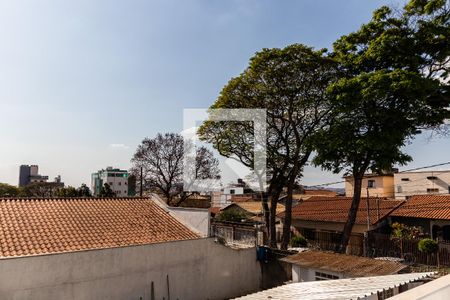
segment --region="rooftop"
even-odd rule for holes
[[[431,219],[450,220],[450,195],[421,195],[419,196],[414,196],[407,201],[401,206],[391,214],[392,216],[405,217],[424,218]]]
[[[301,300],[336,299],[358,299],[369,296],[388,289],[396,287],[403,284],[420,280],[432,275],[434,273],[411,273],[407,274],[400,274],[383,276],[369,277],[363,277],[346,279],[330,280],[304,282],[288,284],[278,287],[260,292],[237,298],[235,299],[250,300],[264,300],[269,299],[276,300],[303,299]]]
[[[318,269],[341,273],[348,277],[363,277],[395,274],[406,268],[406,266],[398,262],[383,260],[378,260],[370,258],[328,252],[314,251],[307,251],[292,255],[282,259],[281,260],[298,266]]]
[[[37,198],[19,199],[0,199],[0,258],[76,251],[156,243],[199,238],[200,237],[189,229],[152,200],[148,198],[53,198],[49,199]]]
[[[315,196],[301,202],[292,208],[292,219],[315,221],[338,222],[346,222],[349,210],[351,206],[352,198],[350,197],[333,197]],[[373,225],[391,213],[391,212],[405,201],[399,200],[389,200],[385,198],[368,198],[369,204],[369,209],[370,223]],[[367,205],[366,198],[363,198],[360,203],[356,218],[356,224],[367,224]],[[282,213],[279,217],[284,217]]]
[[[224,210],[230,207],[237,206],[247,211],[252,214],[256,215],[260,215],[263,213],[262,204],[260,201],[248,201],[246,202],[238,202],[232,203],[221,209],[222,210]],[[278,203],[276,210],[277,214],[285,212],[284,211],[284,206],[279,204]],[[270,203],[268,203],[269,207],[270,209]]]

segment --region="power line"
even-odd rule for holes
[[[450,165],[450,161],[448,162],[440,163],[432,165],[425,166],[416,168],[409,169],[397,172],[396,174],[404,173],[414,171],[431,168],[440,166],[449,165]],[[346,182],[344,179],[343,181],[339,181],[327,183],[320,184],[314,185],[308,185],[308,187],[316,187],[333,185]],[[373,177],[376,177],[380,175],[378,175],[373,175]],[[450,172],[449,170],[448,172]]]

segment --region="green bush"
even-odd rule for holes
[[[419,241],[418,247],[419,251],[423,252],[428,254],[437,252],[438,250],[438,244],[435,240],[427,238]]]
[[[242,211],[238,209],[230,208],[232,209],[225,210],[219,213],[215,218],[217,221],[232,222],[239,222],[248,220],[248,215]]]
[[[306,239],[302,236],[294,236],[293,238],[292,236],[290,243],[292,247],[306,247],[308,243]]]

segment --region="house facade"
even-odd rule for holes
[[[362,184],[361,193],[361,197],[379,197],[394,198],[395,194],[394,187],[394,173],[382,174],[377,174],[366,174],[363,179]],[[354,181],[353,176],[344,177],[345,181],[345,197],[352,197],[354,193]]]
[[[415,195],[431,195],[450,194],[450,171],[422,171],[418,172],[403,172],[394,174],[395,196],[396,199],[407,199]]]
[[[413,196],[397,209],[390,215],[391,222],[398,222],[410,226],[420,226],[423,230],[424,234],[429,236],[434,239],[438,239],[450,241],[450,195],[420,195],[418,196]]]
[[[352,198],[348,197],[313,197],[302,201],[292,208],[292,226],[308,240],[321,246],[322,249],[333,250],[339,243],[341,234],[348,216],[348,212],[351,206]],[[384,198],[366,198],[361,200],[359,208],[357,212],[355,223],[353,227],[349,245],[348,252],[352,254],[359,255],[363,252],[362,242],[364,232],[382,229],[388,225],[387,216],[404,202],[400,200],[391,200]],[[278,215],[283,219],[283,213]]]

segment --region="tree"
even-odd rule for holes
[[[67,186],[69,187],[64,187],[57,189],[54,195],[54,196],[59,197],[78,197],[78,194],[77,189],[71,186]]]
[[[318,154],[314,160],[315,164],[337,173],[344,171],[354,177],[354,193],[352,203],[344,229],[339,251],[345,252],[356,217],[361,197],[362,179],[367,170],[379,172],[391,169],[394,164],[402,165],[413,159],[402,151],[402,147],[424,128],[433,128],[441,125],[444,119],[449,117],[449,86],[445,83],[448,73],[449,44],[450,38],[449,11],[445,1],[411,0],[399,14],[394,14],[390,8],[383,7],[375,11],[371,21],[361,27],[358,31],[342,37],[334,43],[333,57],[339,62],[343,77],[329,87],[328,93],[331,99],[333,118],[331,125],[320,132],[315,138],[315,148]]]
[[[406,240],[416,239],[423,235],[423,232],[421,227],[409,226],[406,225],[401,223],[395,222],[391,225],[392,232],[392,236],[391,238],[399,243],[400,250],[401,254],[401,257],[403,257],[403,241]]]
[[[91,197],[92,195],[90,189],[83,183],[79,188],[71,187],[73,186],[64,187],[60,187],[54,192],[53,196],[60,197]]]
[[[266,223],[271,246],[276,247],[276,231],[275,224],[277,203],[283,188],[287,187],[287,194],[283,234],[282,248],[286,249],[290,239],[292,196],[293,188],[310,156],[312,150],[309,141],[310,137],[327,123],[329,107],[325,88],[337,78],[337,69],[333,60],[325,56],[325,50],[316,51],[303,45],[295,44],[282,49],[264,49],[251,58],[249,67],[237,77],[230,80],[210,109],[231,108],[259,108],[266,109],[267,117],[267,173],[269,177],[268,193],[271,203],[269,214],[267,198],[263,197],[262,203],[266,218]],[[201,126],[199,133],[202,140],[210,143],[223,156],[237,159],[249,168],[254,169],[254,136],[253,127],[250,122],[217,122],[207,121]]]
[[[78,197],[92,197],[92,194],[89,188],[86,184],[83,183],[77,190]]]
[[[169,205],[178,206],[195,192],[184,191],[183,186],[183,158],[185,153],[183,137],[181,135],[173,133],[167,133],[163,135],[159,134],[154,138],[145,138],[138,147],[132,159],[132,174],[139,179],[141,166],[143,171],[143,188],[149,190],[155,190],[163,195]],[[213,156],[212,152],[204,147],[200,147],[196,150],[195,167],[195,178],[200,179],[217,178],[219,175],[218,160]]]
[[[37,183],[32,183],[20,188],[19,196],[30,197],[50,198],[56,196],[57,196],[59,188],[60,189],[61,188],[60,183],[50,182],[35,182]]]
[[[0,183],[0,197],[11,197],[18,196],[20,191],[16,186],[11,185],[4,183]]]
[[[99,197],[116,197],[116,195],[114,191],[113,191],[108,183],[104,183],[104,184],[101,188],[99,193]]]
[[[215,220],[225,222],[239,222],[246,221],[249,219],[249,215],[243,211],[239,209],[234,208],[230,208],[228,209],[220,212],[215,218]]]
[[[135,196],[136,194],[136,175],[132,174],[128,176],[128,196]]]

